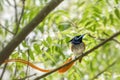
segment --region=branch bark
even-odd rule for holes
[[[0,65],[11,55],[13,51],[25,38],[39,23],[43,21],[48,14],[53,10],[55,9],[53,8],[55,8],[64,0],[51,0],[37,15],[32,19],[30,23],[27,24],[20,32],[20,33],[15,36],[8,44],[0,53]]]
[[[97,49],[109,41],[110,41],[115,37],[119,35],[120,35],[120,31],[117,32],[111,36],[107,39],[102,42],[96,46],[84,53],[82,54],[84,55],[81,55],[76,58],[68,63],[65,64],[49,72],[35,78],[34,80],[38,80],[43,78],[53,73],[66,66],[78,60],[78,59],[88,55],[90,53]]]

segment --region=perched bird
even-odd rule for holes
[[[82,40],[85,34],[77,36],[76,36],[69,41],[70,43],[71,41],[71,51],[74,53],[75,57],[80,56],[78,55],[82,55],[82,54],[85,49],[85,45],[83,41]],[[72,63],[58,70],[59,73],[64,73],[65,72],[73,66],[74,62],[72,62]],[[70,57],[64,64],[68,63],[73,60],[73,57]],[[81,59],[80,57],[79,62],[81,62],[82,58]]]
[[[83,41],[82,40],[85,34],[77,36],[76,36],[72,39],[70,40],[71,44],[71,51],[75,54],[75,58],[76,57],[80,55],[82,55],[82,54],[85,49],[85,45]],[[82,59],[79,59],[79,61],[80,63]]]
[[[76,55],[74,56],[78,56],[82,54],[85,49],[85,45],[83,41],[82,40],[83,36],[84,38],[84,33],[83,35],[76,36],[72,39],[70,41],[72,45],[71,46],[71,51]],[[8,59],[7,61],[6,59],[4,63],[13,62],[19,62],[25,64],[26,64],[39,71],[46,72],[52,71],[53,70],[49,70],[43,69],[39,67],[38,67],[32,63],[28,61],[21,59]],[[59,73],[64,73],[65,72],[73,66],[74,62],[72,62],[72,63],[58,70]],[[66,61],[65,61],[63,65],[67,63],[68,63],[74,59],[71,57]],[[82,59],[79,59],[79,61],[80,63]]]

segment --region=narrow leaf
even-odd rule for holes
[[[116,8],[114,12],[115,12],[115,14],[119,20],[120,18],[120,13],[118,9]]]

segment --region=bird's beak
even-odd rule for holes
[[[86,35],[84,34],[80,36],[82,37],[82,38]]]
[[[73,41],[72,40],[72,39],[68,41],[69,42]]]

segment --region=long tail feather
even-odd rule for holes
[[[8,59],[10,60],[5,60],[4,64],[5,63],[12,62],[18,62],[29,65],[31,67],[39,71],[46,72],[52,71],[51,70],[47,70],[40,68],[28,61],[26,61],[22,59]]]
[[[71,68],[74,63],[73,61],[72,63],[58,70],[59,73],[64,73],[65,72],[70,68]],[[72,57],[68,59],[63,65],[71,61],[72,59]]]
[[[5,60],[4,64],[5,63],[12,62],[18,62],[29,65],[31,67],[39,71],[44,72],[48,72],[52,70],[48,70],[37,67],[37,66],[30,62],[22,59],[8,59],[10,60]],[[59,73],[64,73],[65,72],[70,68],[71,68],[74,63],[74,62],[58,70]],[[64,63],[63,65],[71,61],[72,59],[72,57],[70,58],[65,62]]]

